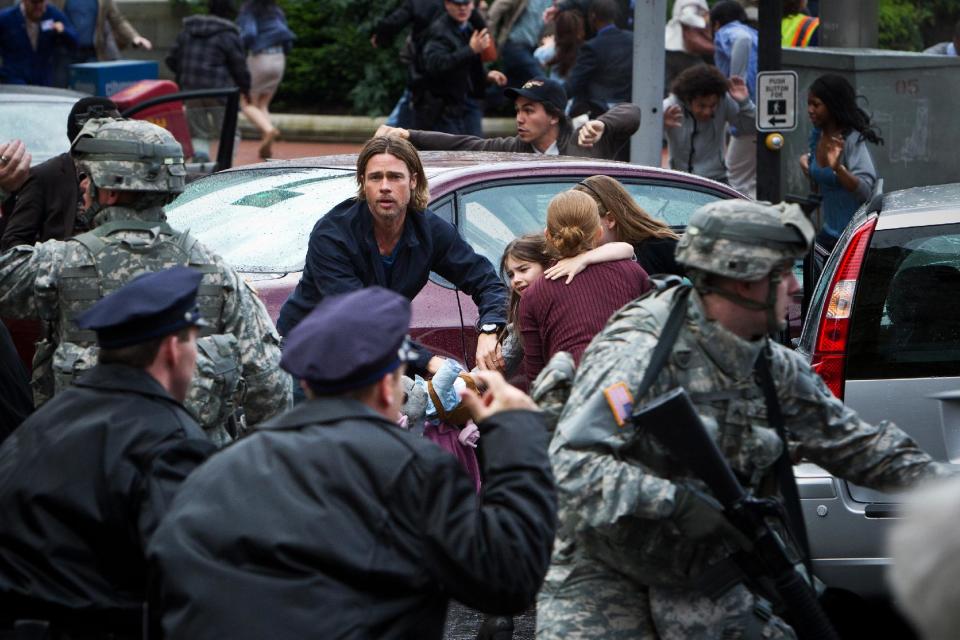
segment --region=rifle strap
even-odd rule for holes
[[[686,301],[692,288],[687,284],[676,285],[681,289],[675,294],[671,309],[660,335],[642,379],[637,388],[635,398],[639,399],[644,398],[665,364],[679,335],[687,309]]]
[[[769,341],[762,350],[755,364],[757,379],[762,389],[767,412],[768,423],[775,429],[783,444],[783,450],[775,463],[775,471],[781,494],[784,497],[788,529],[799,546],[810,580],[813,580],[810,550],[792,463],[789,454],[789,446],[780,404],[770,369],[770,346]]]

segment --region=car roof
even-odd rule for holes
[[[911,227],[927,226],[960,222],[960,182],[942,185],[924,186],[895,191],[885,194],[877,226],[877,230]]]
[[[526,153],[491,152],[487,151],[423,151],[419,153],[428,179],[443,175],[445,182],[457,182],[481,169],[492,178],[499,174],[517,176],[519,171],[528,175],[567,173],[607,173],[624,176],[669,178],[676,181],[707,186],[729,193],[730,197],[745,197],[726,185],[688,173],[655,167],[610,160],[602,160],[573,156],[548,156]],[[340,154],[263,162],[256,164],[233,167],[225,172],[265,169],[303,169],[316,168],[355,169],[358,154]]]

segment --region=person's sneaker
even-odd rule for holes
[[[512,617],[506,616],[498,616],[488,615],[484,619],[478,632],[477,640],[511,640],[513,632],[514,626]]]

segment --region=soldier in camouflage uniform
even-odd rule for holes
[[[927,477],[949,474],[948,467],[935,462],[893,423],[868,424],[832,395],[802,356],[768,339],[767,334],[783,327],[787,303],[799,287],[791,269],[794,260],[808,250],[814,230],[796,207],[766,205],[735,200],[708,204],[695,213],[677,249],[677,261],[686,266],[695,290],[676,287],[632,302],[615,314],[585,352],[549,450],[560,496],[560,525],[551,568],[538,600],[538,639],[627,638],[795,638],[794,633],[730,558],[742,541],[706,494],[710,490],[669,457],[654,437],[630,426],[617,426],[632,408],[682,385],[740,481],[758,497],[780,494],[773,468],[785,445],[768,422],[764,395],[755,375],[755,364],[765,349],[793,459],[806,458],[838,476],[880,490],[900,488]],[[662,369],[644,396],[631,399],[617,383],[636,391],[676,299],[685,306],[678,336]]]
[[[286,410],[291,404],[292,385],[289,376],[279,369],[279,339],[264,306],[247,283],[219,257],[188,235],[167,226],[162,207],[183,191],[185,171],[181,147],[167,130],[144,121],[111,119],[89,120],[73,144],[72,151],[80,174],[86,176],[85,216],[93,231],[68,240],[14,247],[0,257],[0,315],[41,319],[43,327],[33,362],[33,392],[37,408],[72,382],[74,376],[96,364],[95,335],[77,328],[73,318],[141,273],[181,264],[204,273],[198,298],[201,314],[211,322],[198,343],[197,369],[186,404],[213,441],[221,445],[241,435],[243,430]]]

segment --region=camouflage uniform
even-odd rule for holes
[[[675,463],[651,434],[618,427],[611,409],[595,400],[610,386],[622,381],[631,390],[637,389],[679,289],[675,288],[630,303],[615,314],[585,352],[549,450],[559,492],[560,524],[551,567],[538,600],[538,638],[794,638],[793,630],[774,614],[769,603],[738,580],[717,589],[717,575],[731,575],[730,555],[740,547],[721,530],[696,540],[684,534],[674,518],[679,498],[689,487],[709,493],[705,485]],[[763,348],[770,348],[770,367],[794,460],[801,456],[848,480],[882,490],[906,485],[922,478],[949,473],[892,423],[867,424],[833,395],[800,355],[767,339],[744,340],[705,316],[701,295],[695,290],[688,295],[684,322],[666,364],[645,396],[633,399],[636,407],[680,385],[687,390],[700,416],[743,484],[759,497],[778,493],[773,467],[784,445],[768,422],[763,393],[755,378],[755,363]],[[725,240],[700,244],[709,232],[695,226],[695,216],[678,250],[678,260],[690,267],[698,264],[698,250],[750,281],[770,275],[772,265],[786,256],[764,248]],[[711,204],[702,209],[721,217],[733,214],[748,222],[771,225],[773,207],[740,202]],[[578,422],[587,419],[600,427],[606,439],[587,446],[577,441]],[[805,229],[804,238],[808,243],[813,229]],[[694,282],[706,282],[693,273]]]
[[[96,364],[95,334],[77,329],[72,319],[105,295],[116,290],[143,271],[154,271],[179,264],[192,267],[204,273],[197,300],[204,317],[211,325],[198,343],[197,369],[186,404],[213,441],[221,445],[239,436],[224,420],[241,402],[247,424],[252,426],[286,410],[291,404],[291,380],[279,367],[280,353],[278,336],[264,306],[247,283],[219,257],[187,235],[167,226],[161,204],[182,189],[182,164],[175,162],[150,166],[148,157],[146,171],[159,168],[151,184],[144,184],[130,160],[96,161],[96,155],[80,155],[76,147],[84,136],[105,140],[133,140],[180,154],[179,146],[165,130],[142,121],[92,120],[84,128],[74,148],[79,168],[102,186],[141,193],[144,198],[160,198],[155,205],[137,209],[117,205],[97,210],[92,221],[95,231],[69,240],[14,247],[0,257],[0,314],[13,317],[42,319],[45,331],[35,353],[32,384],[37,408],[74,379],[76,374]]]

